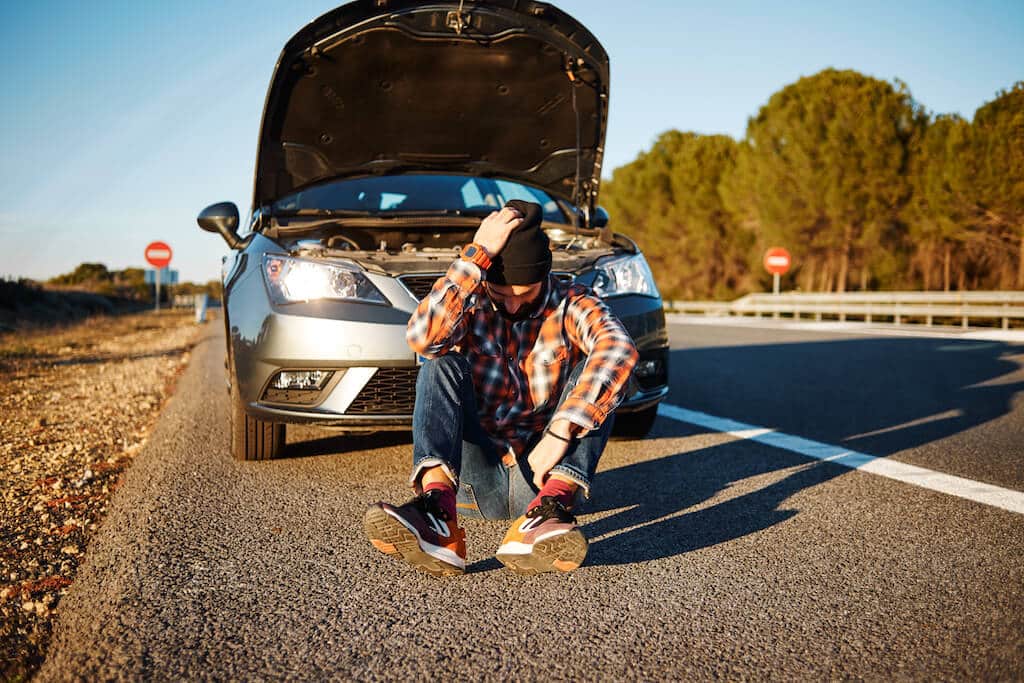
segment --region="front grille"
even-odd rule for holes
[[[265,402],[293,404],[296,405],[315,405],[320,401],[323,393],[321,390],[312,389],[308,390],[297,390],[279,389],[272,387],[268,387],[264,393],[261,400]]]
[[[443,273],[436,273],[434,274],[425,274],[407,275],[397,278],[405,287],[417,300],[421,300],[427,296],[431,290],[433,285]]]
[[[412,414],[415,401],[415,387],[419,367],[403,367],[399,368],[379,368],[345,412],[347,414],[372,415],[407,415]]]
[[[435,274],[427,274],[405,275],[398,278],[399,280],[406,288],[417,300],[421,300],[428,295],[437,279],[444,274],[440,273]],[[573,283],[574,277],[571,273],[557,272],[553,274],[561,282]]]

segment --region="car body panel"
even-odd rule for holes
[[[592,210],[599,186],[607,117],[609,62],[605,50],[590,32],[569,15],[546,3],[511,0],[421,2],[417,0],[359,0],[328,12],[299,31],[284,47],[272,78],[261,123],[253,207],[263,207],[300,188],[329,179],[387,172],[438,171],[504,177],[526,182]]]
[[[479,0],[465,6],[456,0],[359,0],[327,13],[300,30],[283,49],[268,91],[260,133],[251,217],[243,236],[221,231],[234,250],[222,265],[228,380],[237,404],[248,416],[273,423],[311,423],[350,431],[410,428],[418,360],[405,341],[406,326],[419,301],[473,236],[481,218],[465,206],[384,216],[384,209],[357,211],[295,203],[289,212],[281,197],[329,196],[329,183],[367,183],[366,176],[415,185],[414,175],[466,177],[475,188],[513,182],[534,194],[546,192],[544,228],[551,241],[555,276],[593,285],[604,258],[643,254],[629,237],[586,224],[595,211],[608,107],[608,56],[595,38],[580,24],[550,4],[520,0]],[[657,295],[615,294],[605,300],[635,341],[645,373],[635,371],[619,413],[650,409],[667,394],[668,342],[662,303]],[[374,286],[384,302],[320,299],[283,302],[280,289],[287,278],[268,264],[292,263],[295,259],[342,268]],[[313,389],[273,383],[281,371],[332,373]]]

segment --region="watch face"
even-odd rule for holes
[[[478,248],[472,245],[468,245],[465,250],[464,253],[466,257],[471,258],[477,254]]]

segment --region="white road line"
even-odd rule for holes
[[[878,475],[931,490],[948,494],[1024,515],[1024,493],[981,482],[946,474],[885,458],[881,458],[830,444],[815,441],[765,428],[663,403],[657,408],[660,416],[695,425],[796,453],[819,460]]]

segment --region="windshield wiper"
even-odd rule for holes
[[[362,210],[330,209],[323,209],[303,208],[305,209],[283,210],[277,210],[269,215],[274,218],[283,217],[355,217],[376,216],[380,214],[380,211]]]
[[[390,216],[400,217],[421,216],[435,216],[439,215],[456,216],[476,216],[489,214],[492,210],[472,209],[461,209],[447,208],[445,209],[398,210],[392,210],[382,211],[376,214],[383,217]]]

